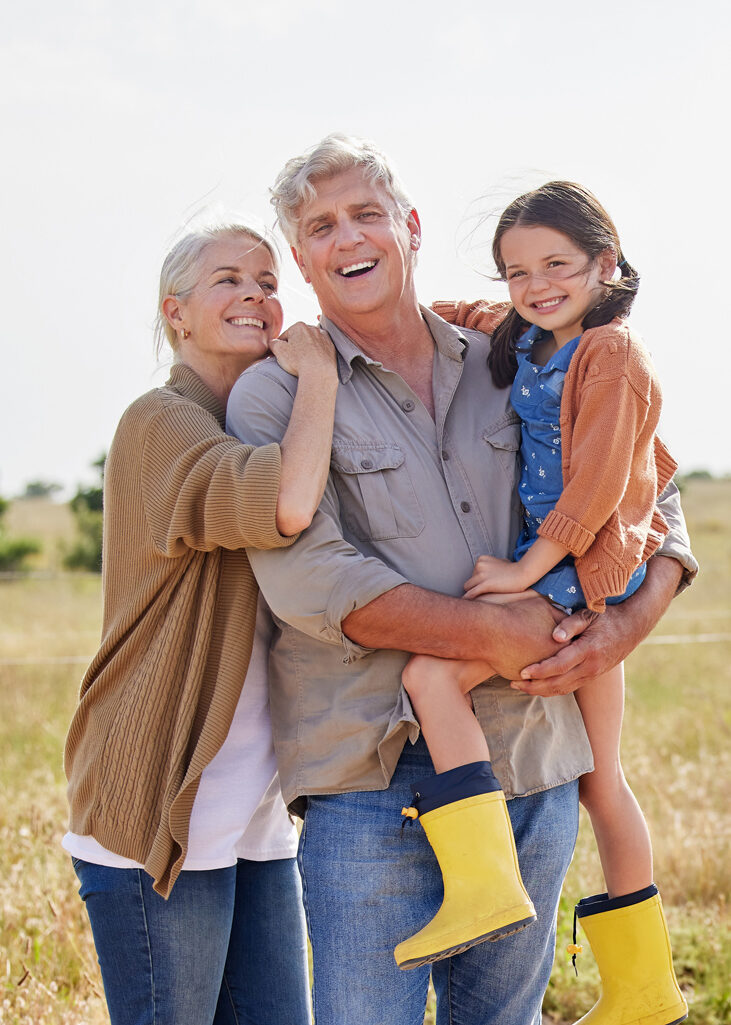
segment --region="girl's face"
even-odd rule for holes
[[[582,332],[581,322],[589,309],[596,305],[603,292],[602,282],[610,279],[616,267],[616,256],[610,248],[593,261],[564,234],[549,227],[516,225],[506,231],[501,240],[500,248],[512,302],[521,318],[553,334],[557,346],[561,347]]]

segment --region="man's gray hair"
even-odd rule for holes
[[[302,206],[316,197],[315,183],[355,168],[362,168],[367,179],[382,186],[400,209],[406,220],[414,205],[394,169],[384,154],[371,141],[334,132],[302,155],[289,160],[279,174],[271,190],[271,201],[276,213],[277,221],[289,245],[296,245],[299,223],[299,216]]]

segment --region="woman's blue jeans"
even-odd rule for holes
[[[423,1025],[430,966],[402,971],[396,967],[393,951],[397,943],[416,932],[436,913],[443,896],[441,872],[421,826],[409,823],[401,830],[400,808],[411,803],[410,784],[434,772],[423,739],[414,746],[407,744],[388,790],[310,797],[299,852],[308,925],[313,951],[315,1020],[318,1025]],[[573,852],[578,824],[578,787],[576,781],[508,802],[524,882],[537,910],[538,921],[517,934],[495,942],[485,942],[464,953],[431,965],[437,1000],[437,1025],[541,1025],[541,1005],[553,962],[557,909],[562,883]]]
[[[181,872],[167,902],[153,890],[151,878],[142,870],[110,868],[72,859],[90,919],[112,1025],[309,1025],[311,1019],[306,944],[300,882],[295,859],[258,862],[241,860],[231,868]]]

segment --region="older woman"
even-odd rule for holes
[[[334,353],[326,335],[314,329],[296,329],[281,341],[282,313],[277,294],[278,259],[269,243],[249,227],[232,225],[188,234],[167,256],[161,272],[157,341],[167,336],[177,356],[167,384],[140,397],[123,415],[106,463],[103,642],[84,678],[65,753],[71,815],[64,846],[71,854],[91,923],[113,1025],[200,1025],[250,1021],[262,1025],[296,1025],[310,1021],[305,940],[295,860],[296,836],[281,799],[273,755],[266,688],[267,618],[257,606],[257,589],[244,548],[287,546],[314,516],[327,476],[337,379]],[[270,350],[299,383],[292,419],[281,445],[242,446],[223,432],[225,402],[237,377]]]

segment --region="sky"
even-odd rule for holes
[[[0,50],[0,97],[3,149],[0,196],[3,372],[0,376],[0,495],[16,496],[30,479],[60,482],[67,495],[95,478],[90,465],[109,445],[121,413],[137,395],[164,382],[168,367],[153,355],[152,336],[160,263],[186,223],[232,210],[258,226],[273,224],[267,189],[286,160],[335,130],[371,138],[392,158],[420,213],[423,235],[416,281],[421,300],[503,295],[503,286],[490,280],[489,249],[495,214],[517,195],[554,177],[579,181],[594,192],[616,221],[625,253],[643,278],[631,319],[651,352],[665,390],[661,433],[684,471],[731,472],[731,457],[721,427],[727,416],[712,380],[726,364],[724,303],[730,284],[723,263],[729,251],[729,5],[719,0],[588,3],[527,0],[507,5],[485,0],[373,0],[365,5],[333,0],[228,0],[187,2],[79,0],[26,0],[5,14]],[[285,322],[316,317],[317,303],[282,245]]]

